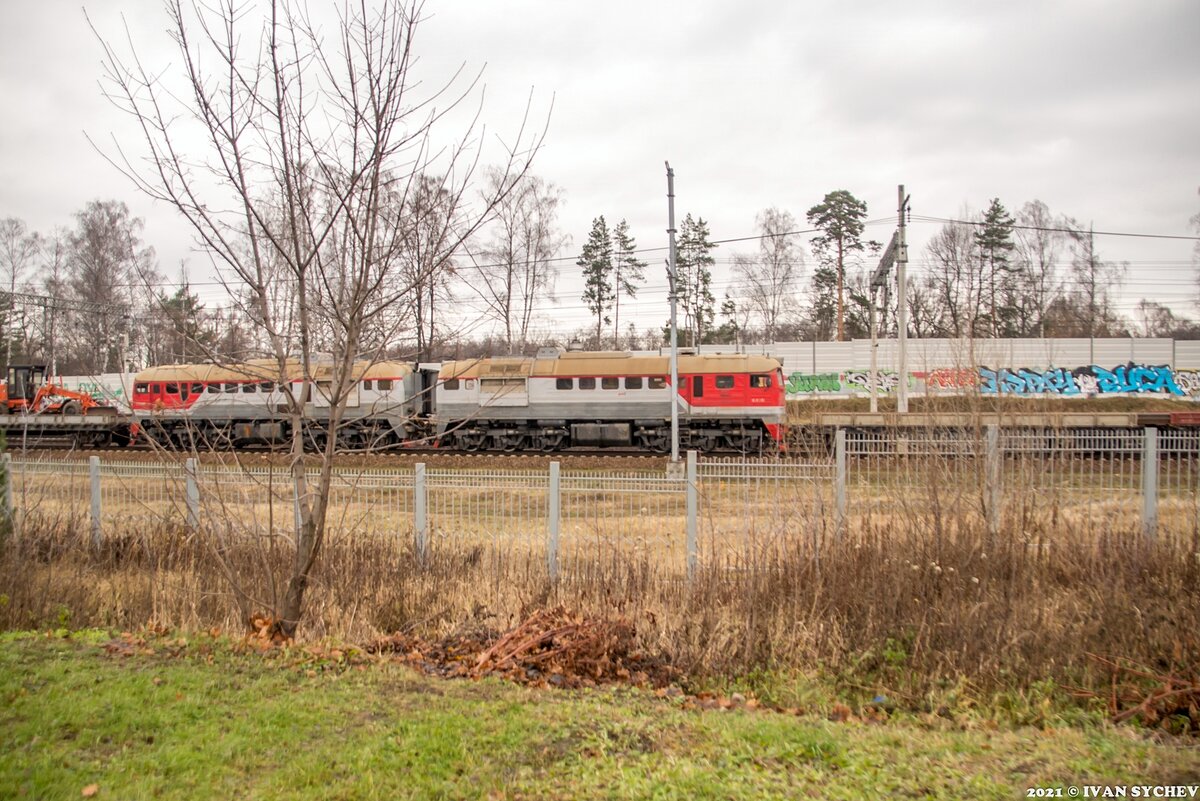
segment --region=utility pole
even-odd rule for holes
[[[887,277],[892,265],[895,261],[898,248],[898,233],[894,233],[882,256],[879,264],[872,277],[870,286],[871,290],[870,323],[871,342],[870,365],[870,413],[878,412],[877,396],[878,378],[877,362],[878,328],[876,321],[876,297],[879,289],[887,290]],[[885,310],[886,308],[886,293],[885,295]]]
[[[907,349],[907,283],[906,270],[907,262],[906,223],[907,206],[910,196],[905,195],[904,185],[898,185],[899,225],[896,257],[898,290],[898,308],[897,313],[899,373],[897,391],[897,411],[902,414],[908,412],[908,372]]]
[[[676,237],[674,202],[674,173],[668,162],[664,162],[667,174],[669,226],[667,230],[669,237],[669,259],[668,264],[670,308],[670,372],[671,412],[671,465],[679,465],[679,431],[678,408],[680,393],[678,382],[677,308],[676,275]]]

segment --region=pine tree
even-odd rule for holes
[[[812,239],[813,252],[824,266],[833,270],[836,281],[836,341],[845,341],[845,297],[846,267],[853,255],[863,251],[869,245],[877,249],[878,243],[864,243],[861,238],[867,213],[867,205],[845,190],[837,190],[826,194],[822,202],[809,209],[806,215],[809,222],[822,232]],[[818,277],[814,273],[814,287]]]
[[[690,346],[697,346],[703,342],[706,332],[713,323],[715,299],[711,290],[711,268],[715,261],[710,252],[717,246],[710,242],[707,224],[703,219],[694,220],[689,213],[682,223],[676,256],[677,278],[676,295],[685,315],[685,327],[690,333]]]
[[[1009,264],[1009,254],[1015,247],[1012,235],[1014,221],[997,198],[992,200],[990,206],[984,216],[982,225],[975,233],[975,242],[979,248],[984,280],[989,299],[990,335],[995,338],[1009,333],[1007,323],[1013,319],[1016,310],[1012,303],[1004,303],[1005,299],[1014,296],[1012,289],[1017,268]]]
[[[622,219],[613,232],[614,237],[613,310],[613,321],[614,341],[619,351],[619,302],[622,294],[634,298],[640,285],[644,280],[644,270],[648,264],[636,258],[636,242],[629,232],[629,227],[625,219]]]
[[[605,314],[613,305],[617,291],[613,284],[614,271],[613,242],[604,217],[602,215],[594,219],[588,240],[583,247],[577,265],[581,267],[585,282],[585,287],[582,298],[586,306],[596,317],[596,348],[600,347],[603,325],[612,321]]]

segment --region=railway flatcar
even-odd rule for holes
[[[270,446],[290,441],[291,433],[285,396],[277,381],[280,375],[277,361],[263,359],[235,365],[183,364],[148,368],[135,376],[131,403],[135,422],[144,435],[162,445],[183,446],[195,443],[216,447]],[[342,422],[336,433],[338,450],[365,450],[389,448],[424,435],[430,410],[429,393],[421,391],[421,374],[408,364],[392,361],[356,362]],[[329,366],[318,366],[306,397],[309,430],[305,432],[309,448],[323,449],[327,437],[331,389]],[[286,377],[297,397],[302,393],[301,368],[299,362],[289,364]]]
[[[670,451],[671,398],[678,395],[681,449],[754,453],[778,449],[786,414],[781,364],[773,358],[750,355],[683,355],[678,358],[679,388],[677,394],[670,385],[668,356],[639,356],[626,352],[579,352],[542,349],[535,358],[494,358],[443,363],[436,386],[437,431],[444,446],[466,451],[555,451],[570,447],[623,447],[661,453]]]

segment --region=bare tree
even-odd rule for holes
[[[926,254],[930,267],[924,282],[927,288],[932,315],[937,321],[936,330],[939,335],[953,337],[970,336],[976,333],[976,324],[983,301],[982,287],[977,267],[976,250],[972,226],[959,222],[949,222],[926,245]]]
[[[131,340],[140,335],[143,330],[131,327],[133,311],[139,287],[148,288],[159,278],[154,266],[154,251],[141,242],[142,219],[131,216],[128,206],[118,201],[92,201],[76,215],[76,226],[70,233],[67,267],[67,287],[76,307],[70,332],[72,357],[71,369],[87,373],[100,373],[124,369],[123,360],[131,347],[138,347],[139,343]]]
[[[1126,269],[1124,265],[1104,261],[1099,257],[1091,225],[1086,229],[1077,221],[1067,218],[1064,226],[1070,229],[1074,255],[1070,268],[1073,286],[1064,305],[1069,311],[1067,316],[1075,318],[1074,331],[1066,336],[1101,337],[1119,335],[1124,331],[1124,323],[1116,311],[1112,298],[1111,290],[1121,285]]]
[[[14,217],[0,219],[0,274],[8,291],[6,302],[3,308],[4,329],[2,333],[4,344],[4,365],[8,365],[12,358],[12,341],[15,333],[20,338],[22,352],[27,353],[30,334],[25,320],[19,320],[15,295],[29,268],[33,266],[41,246],[39,233],[29,231],[24,221]]]
[[[1061,290],[1057,272],[1057,263],[1064,238],[1059,224],[1042,201],[1034,200],[1024,204],[1016,216],[1019,227],[1015,232],[1016,258],[1018,265],[1019,297],[1017,305],[1019,327],[1023,335],[1044,336],[1044,320],[1051,303]]]
[[[569,238],[558,229],[557,214],[563,192],[557,186],[536,176],[515,174],[490,170],[484,189],[486,196],[500,198],[493,206],[492,217],[482,243],[473,249],[471,254],[478,280],[468,279],[467,283],[483,301],[486,315],[503,327],[508,352],[512,353],[526,344],[537,301],[552,299],[557,270],[553,261],[559,250],[567,245]]]
[[[114,141],[110,158],[145,194],[174,206],[221,267],[222,278],[247,301],[275,364],[272,376],[285,401],[290,475],[297,513],[286,586],[271,581],[265,596],[234,586],[244,613],[250,604],[269,604],[281,635],[293,635],[303,615],[305,595],[325,539],[334,452],[364,346],[399,334],[378,325],[419,286],[390,280],[405,261],[412,203],[426,174],[454,176],[444,182],[456,220],[455,233],[427,254],[426,264],[441,264],[519,184],[541,139],[520,130],[479,204],[468,208],[467,192],[479,159],[478,111],[459,136],[440,140],[441,122],[474,91],[474,81],[463,88],[456,80],[429,94],[411,71],[423,5],[417,0],[347,3],[332,30],[321,30],[303,2],[268,2],[263,20],[232,0],[209,4],[167,0],[171,35],[178,47],[186,93],[167,87],[132,47],[124,54],[102,39],[110,98],[141,124],[143,159],[136,160]],[[327,401],[328,432],[311,479],[304,444],[314,433],[312,397]],[[202,156],[186,152],[188,127],[203,138]],[[284,314],[272,294],[282,286],[289,296]]]
[[[795,309],[799,282],[804,266],[803,247],[794,233],[797,229],[796,221],[789,212],[773,207],[761,211],[756,218],[756,225],[760,234],[758,258],[741,256],[734,258],[734,274],[741,284],[744,301],[760,325],[765,342],[773,342],[780,326]]]

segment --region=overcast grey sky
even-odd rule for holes
[[[547,142],[534,171],[566,190],[560,222],[578,251],[595,215],[628,219],[641,247],[666,247],[665,159],[676,171],[677,213],[704,216],[715,240],[751,236],[756,212],[771,205],[790,210],[804,228],[804,212],[832,189],[848,189],[868,203],[871,237],[886,241],[894,224],[897,183],[906,184],[915,214],[950,218],[998,197],[1012,212],[1032,198],[1105,231],[1190,235],[1188,220],[1200,210],[1200,3],[1195,0],[1045,0],[1041,2],[629,2],[430,0],[418,44],[423,70],[436,77],[462,63],[484,70],[489,130],[511,131],[532,89],[537,110],[554,105]],[[121,198],[146,221],[145,240],[156,248],[162,271],[175,281],[183,258],[206,303],[221,301],[205,256],[191,252],[190,236],[170,210],[150,204],[92,149],[85,138],[128,137],[128,123],[99,93],[100,53],[77,0],[4,1],[0,40],[0,217],[18,216],[38,231],[72,223],[72,214],[92,198]],[[1193,314],[1192,242],[1104,237],[1097,242],[1103,258],[1131,263],[1123,310],[1144,296]],[[158,0],[115,1],[85,5],[101,32],[118,37],[124,15],[139,50],[155,63],[170,64],[174,56]],[[571,261],[563,262],[557,305],[545,304],[544,326],[562,333],[586,322]],[[651,253],[648,287],[635,306],[639,325],[658,324],[667,316],[662,255]],[[729,257],[754,245],[723,245],[714,275],[718,298],[730,284]],[[915,223],[909,236],[915,271],[937,224]]]

